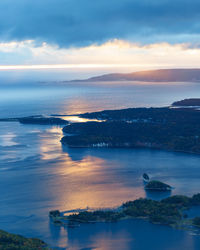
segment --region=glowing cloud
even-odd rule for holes
[[[126,69],[130,71],[132,69],[137,70],[154,68],[187,67],[198,67],[200,60],[200,49],[191,47],[189,44],[178,44],[172,45],[165,43],[152,44],[143,46],[139,44],[131,43],[126,41],[114,39],[116,40],[109,41],[101,45],[93,45],[82,48],[60,48],[57,46],[52,46],[46,43],[42,43],[40,46],[36,46],[35,42],[30,40],[21,42],[0,43],[0,53],[1,61],[0,70],[14,70],[49,69],[95,69],[99,68]]]

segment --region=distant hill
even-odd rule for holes
[[[160,69],[158,70],[142,71],[125,74],[116,73],[103,75],[90,78],[83,81],[137,81],[158,82],[186,82],[191,81],[195,82],[200,81],[200,69]]]

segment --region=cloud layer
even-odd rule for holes
[[[149,44],[161,42],[166,42],[174,44],[186,42],[191,44],[191,46],[199,46],[200,42],[200,0],[116,0],[36,0],[0,0],[0,40],[3,42],[14,41],[35,40],[40,45],[43,41],[51,44],[55,44],[61,47],[84,47],[93,44],[101,44],[112,39],[121,39],[144,44]]]
[[[8,67],[6,65],[28,65],[32,67],[31,65],[37,65],[40,69],[40,65],[51,65],[56,68],[61,66],[57,65],[66,64],[68,68],[110,68],[113,72],[117,69],[127,69],[127,71],[134,71],[143,69],[156,68],[197,67],[200,62],[200,48],[191,48],[184,44],[171,45],[167,43],[160,43],[142,46],[137,44],[121,40],[113,40],[98,46],[97,45],[93,45],[82,48],[61,48],[44,43],[40,46],[36,46],[34,41],[28,40],[21,42],[16,42],[0,43],[0,70]]]

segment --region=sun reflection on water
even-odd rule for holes
[[[42,160],[49,160],[53,159],[58,158],[60,157],[61,149],[61,145],[60,141],[63,135],[61,127],[55,127],[57,126],[49,128],[48,128],[42,136],[41,134],[40,141],[40,152]]]
[[[122,202],[143,196],[144,196],[144,191],[139,187],[133,187],[118,178],[120,173],[114,171],[116,167],[112,159],[104,159],[98,156],[90,155],[90,151],[87,149],[70,149],[67,147],[63,148],[60,142],[62,135],[62,128],[54,127],[46,130],[40,138],[40,150],[41,160],[54,167],[48,168],[48,174],[50,173],[54,176],[53,182],[49,188],[53,194],[56,194],[56,198],[54,201],[54,206],[63,211],[73,209],[84,208],[88,207],[92,208],[115,207],[121,205]]]
[[[71,115],[78,114],[90,111],[93,106],[95,107],[95,99],[93,100],[88,101],[88,100],[80,96],[77,96],[77,98],[69,99],[71,100],[66,100],[66,105],[64,102],[60,111],[61,114]],[[67,106],[67,110],[66,108]]]
[[[61,118],[70,122],[85,122],[94,121],[99,122],[99,120],[95,119],[90,119],[82,118],[78,116],[58,116]]]
[[[8,133],[1,135],[0,136],[0,146],[13,146],[19,144],[13,140],[16,138],[16,134],[12,132],[8,132]]]

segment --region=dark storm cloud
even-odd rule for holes
[[[62,47],[75,46],[85,46],[94,43],[101,43],[107,40],[116,38],[121,39],[127,39],[134,42],[148,43],[165,41],[173,43],[180,42],[193,42],[199,44],[198,37],[200,33],[200,0],[16,0],[0,0],[0,37],[1,41],[33,39],[39,42],[44,41],[57,44]]]

